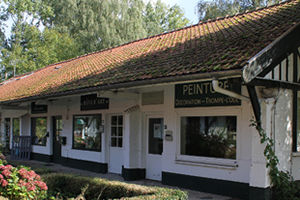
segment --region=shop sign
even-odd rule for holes
[[[175,84],[175,108],[192,107],[197,107],[218,106],[228,106],[241,105],[241,100],[219,93],[214,90],[212,85],[212,81],[205,81],[203,82],[198,82],[179,84]],[[227,80],[219,80],[219,87],[232,91],[236,93],[241,94],[241,85],[229,85]]]
[[[47,105],[36,105],[35,102],[32,102],[31,105],[31,113],[34,114],[47,113]]]
[[[93,94],[89,95],[81,96],[81,108],[80,106],[81,111],[90,110],[105,109],[109,109],[109,98],[99,98],[98,99],[97,94]]]

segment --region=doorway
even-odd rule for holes
[[[162,180],[162,163],[163,141],[163,125],[164,127],[163,119],[162,117],[150,116],[147,118],[148,126],[148,134],[147,138],[148,140],[147,144],[146,163],[146,178],[148,179],[160,181]]]
[[[110,141],[109,143],[110,145],[109,150],[110,154],[109,159],[109,164],[108,171],[114,173],[121,174],[122,172],[122,167],[124,159],[123,150],[123,115],[113,115],[109,117],[109,126],[110,124],[109,131],[109,137]]]
[[[59,139],[60,135],[61,137],[62,129],[62,116],[54,116],[53,119],[53,162],[57,163],[61,163],[61,145]]]

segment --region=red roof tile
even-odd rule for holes
[[[0,87],[0,103],[8,102],[36,96],[42,97],[63,92],[70,92],[91,87],[108,85],[154,79],[163,77],[176,76],[209,72],[223,70],[242,69],[246,62],[252,57],[296,24],[300,22],[300,0],[293,0],[287,2],[245,13],[237,15],[204,22],[178,30],[135,41],[116,47],[107,49],[48,66],[34,72],[12,78],[2,83]]]

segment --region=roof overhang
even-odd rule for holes
[[[290,52],[295,48],[300,47],[300,22],[288,31],[283,34],[273,42],[253,57],[247,61],[247,63],[244,67],[242,75],[243,79],[245,83],[250,83],[254,78],[258,77],[262,77],[269,73],[278,63],[280,61]]]
[[[179,82],[193,81],[201,79],[224,78],[224,77],[229,78],[242,77],[242,69],[233,69],[231,70],[227,70],[208,72],[204,73],[190,74],[178,76],[172,76],[152,79],[148,79],[137,81],[128,82],[116,84],[112,84],[85,88],[57,93],[48,94],[36,96],[27,97],[13,100],[4,101],[0,102],[0,105],[8,105],[12,103],[16,103],[32,101],[43,99],[65,97],[73,95],[77,95],[86,93],[104,91],[108,90],[125,89],[140,87],[150,85],[169,84]]]

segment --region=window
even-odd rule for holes
[[[208,157],[221,158],[232,159],[236,159],[236,144],[237,116],[207,116],[203,117],[193,116],[185,116],[181,118],[181,130],[180,153],[181,155],[194,156]]]
[[[101,115],[82,115],[78,116],[74,116],[73,119],[73,148],[77,149],[101,151],[101,134],[100,130],[101,122]]]
[[[6,142],[6,148],[9,148],[10,146],[10,118],[5,118],[4,121],[5,134]]]
[[[32,144],[37,145],[46,145],[46,137],[45,137],[47,133],[47,118],[45,117],[37,117],[35,118],[31,118],[31,129],[32,141],[33,139]]]
[[[13,136],[19,136],[20,134],[20,119],[18,118],[13,118]]]
[[[117,116],[112,116],[111,119],[111,147],[122,147],[123,145],[123,116],[121,115]]]

